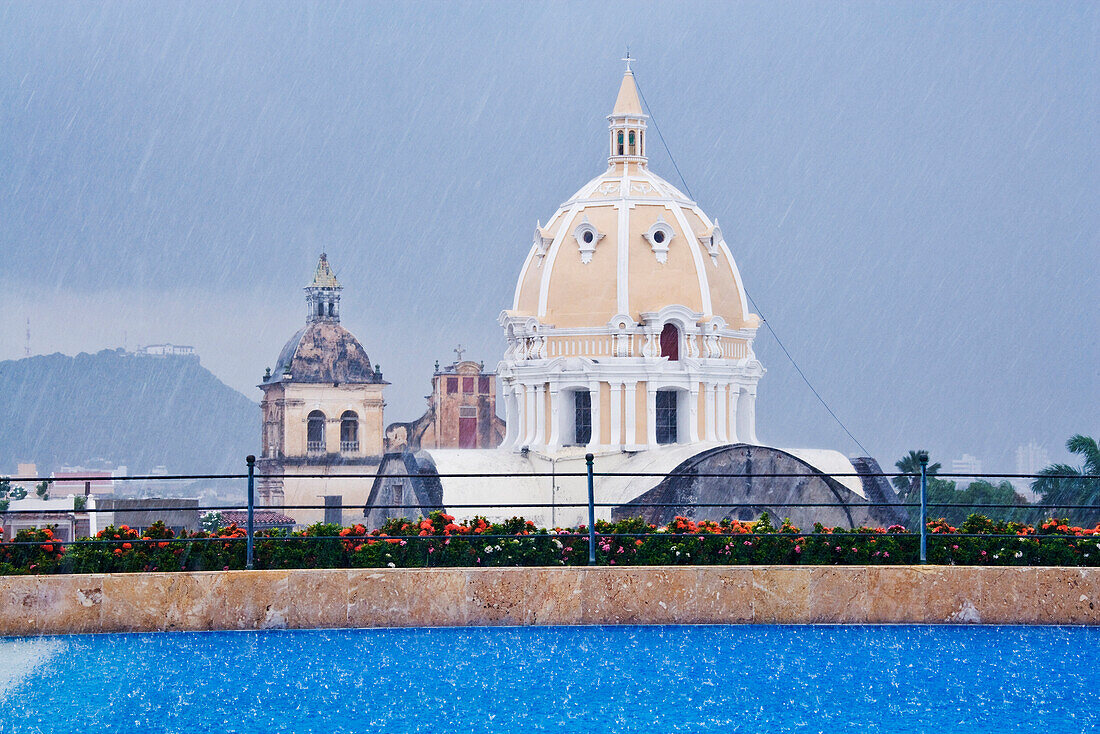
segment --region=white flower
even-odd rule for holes
[[[491,554],[493,551],[493,546],[489,545],[485,547],[484,552],[487,554]]]
[[[395,568],[395,564],[392,562],[390,562],[386,565],[390,568]]]
[[[1022,551],[1017,551],[1015,554],[1015,558],[1021,558],[1023,555]]]
[[[555,538],[552,542],[556,545],[557,549],[558,547],[559,549],[563,547],[563,545],[560,541]]]

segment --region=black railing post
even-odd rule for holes
[[[927,452],[921,451],[919,457],[921,467],[920,486],[920,561],[922,564],[927,563],[927,507],[926,503],[927,487],[927,468],[929,457]]]
[[[247,521],[246,525],[247,541],[246,568],[252,571],[254,558],[254,479],[255,459],[255,455],[247,455],[246,460],[248,471],[247,498]]]
[[[588,505],[589,529],[588,527],[589,542],[589,565],[595,565],[596,561],[595,544],[595,520],[594,497],[593,470],[594,456],[591,452],[585,455],[587,470]]]

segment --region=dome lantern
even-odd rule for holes
[[[339,304],[342,287],[337,280],[328,262],[326,253],[322,253],[319,259],[314,278],[311,284],[305,288],[307,296],[307,322],[328,321],[339,322]]]
[[[608,116],[610,136],[610,164],[634,162],[643,165],[647,162],[645,144],[646,121],[649,117],[643,111],[630,63],[634,60],[628,54],[624,59],[627,65],[617,98],[612,113]]]

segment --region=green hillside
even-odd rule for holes
[[[161,464],[173,473],[216,473],[243,470],[244,455],[258,452],[260,411],[254,402],[221,382],[194,357],[161,357],[135,356],[120,350],[105,350],[95,354],[37,356],[0,364],[0,474],[14,472],[16,462],[35,462],[42,474],[66,465],[85,466],[99,459],[127,466],[131,474],[145,473]]]

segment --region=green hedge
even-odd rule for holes
[[[436,511],[429,518],[389,520],[379,529],[316,524],[301,532],[270,531],[257,533],[255,540],[255,569],[382,567],[498,566],[582,566],[588,563],[587,527],[545,530],[520,517],[493,524],[482,517],[458,524],[448,515]],[[919,562],[919,536],[898,525],[890,528],[826,528],[818,524],[807,532],[784,521],[777,529],[766,513],[755,523],[692,521],[680,517],[660,529],[639,519],[597,523],[596,554],[599,565],[908,564]],[[89,543],[64,545],[55,540],[51,528],[20,530],[13,543],[0,543],[0,575],[242,569],[245,565],[245,531],[235,526],[177,537],[160,522],[140,535],[126,526],[105,528]],[[974,514],[956,529],[942,519],[928,523],[928,560],[938,564],[1023,566],[1030,565],[1100,566],[1100,529],[1071,528],[1065,520],[1051,519],[1037,527],[1013,522],[999,522]]]

